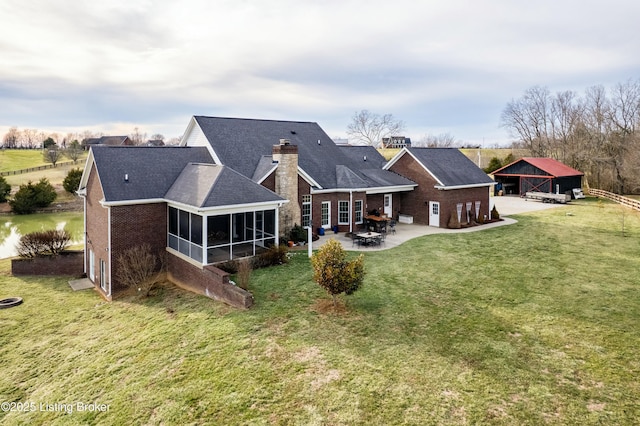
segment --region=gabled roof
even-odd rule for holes
[[[114,146],[129,145],[133,145],[133,143],[128,136],[103,136],[96,138],[89,138],[84,141],[84,145],[105,145]]]
[[[551,176],[556,177],[583,176],[584,173],[574,169],[557,160],[551,158],[529,157],[523,157],[491,173],[494,175],[519,174],[517,170],[514,170],[519,163],[525,162],[533,166],[543,172]]]
[[[198,208],[226,207],[231,206],[285,201],[282,197],[233,170],[225,166],[210,164],[200,164],[190,163],[183,170],[165,196],[165,200],[179,203]]]
[[[108,203],[144,200],[159,200],[163,198],[187,164],[194,162],[201,163],[212,163],[212,159],[206,148],[198,147],[187,148],[183,147],[154,147],[120,146],[92,146],[81,182],[80,189],[86,186],[92,161],[95,165],[104,194],[104,202]]]
[[[213,156],[216,161],[227,166],[256,181],[264,178],[264,172],[269,173],[268,158],[272,153],[273,146],[278,144],[281,139],[290,139],[290,144],[298,146],[298,164],[300,174],[318,190],[353,189],[377,188],[382,183],[370,179],[363,171],[373,167],[369,165],[362,165],[346,155],[320,127],[316,122],[283,121],[194,116],[183,138],[183,144],[189,145],[192,139],[201,145],[202,139],[211,147]],[[412,182],[405,179],[403,185],[416,185]],[[202,134],[194,135],[189,132],[197,132],[199,128]],[[389,182],[398,179],[390,177]]]
[[[415,159],[438,183],[437,188],[446,189],[452,189],[462,187],[489,186],[495,183],[486,173],[479,168],[468,158],[456,148],[409,148],[405,147],[392,159],[385,165],[385,169],[389,168],[405,155],[409,155]]]

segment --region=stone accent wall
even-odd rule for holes
[[[252,306],[254,302],[253,295],[247,291],[240,288],[234,285],[229,282],[229,274],[216,267],[209,265],[203,267],[199,267],[191,263],[172,254],[168,254],[167,265],[168,266],[167,275],[168,279],[183,289],[226,303],[235,307],[247,309]]]
[[[83,265],[84,255],[84,251],[65,251],[55,256],[42,256],[34,258],[16,258],[11,260],[11,269],[12,275],[17,276],[33,275],[40,276],[68,276],[79,277],[83,276],[84,270]]]
[[[279,145],[274,145],[272,150],[273,160],[278,162],[278,166],[275,172],[275,193],[290,201],[280,208],[279,223],[280,234],[286,234],[296,224],[301,224],[301,211],[298,199],[298,147],[295,145],[291,145],[288,141],[283,139]]]

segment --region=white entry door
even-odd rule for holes
[[[431,201],[429,201],[429,226],[439,227],[440,225],[440,206],[439,202]]]
[[[392,194],[385,194],[384,197],[384,205],[383,209],[384,209],[383,213],[388,217],[392,217]]]

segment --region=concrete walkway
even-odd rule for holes
[[[516,223],[518,222],[514,219],[509,217],[511,215],[553,208],[567,207],[562,204],[550,204],[537,201],[528,201],[517,196],[505,196],[503,197],[490,197],[491,207],[495,205],[503,220],[498,222],[466,228],[460,229],[437,228],[424,225],[412,224],[404,224],[398,223],[396,226],[396,234],[388,233],[385,243],[379,246],[363,246],[353,245],[351,238],[347,233],[341,233],[335,234],[331,232],[327,233],[317,241],[313,242],[312,249],[317,249],[330,239],[334,238],[342,244],[345,250],[364,251],[373,251],[389,249],[397,246],[411,239],[425,235],[438,234],[449,234],[467,232],[475,232]]]

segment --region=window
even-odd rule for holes
[[[302,198],[302,227],[306,227],[311,225],[311,195],[303,195]]]
[[[324,201],[321,205],[321,226],[327,228],[331,226],[330,208],[330,204],[332,204],[328,201]]]
[[[355,203],[355,212],[354,210],[355,218],[355,224],[359,224],[363,223],[363,201],[361,200],[355,200],[354,205]]]
[[[203,234],[203,220],[202,216],[172,207],[169,207],[168,216],[168,246],[173,249],[202,263],[203,251],[202,244]]]
[[[338,201],[338,224],[345,225],[345,224],[349,225],[349,201]]]

